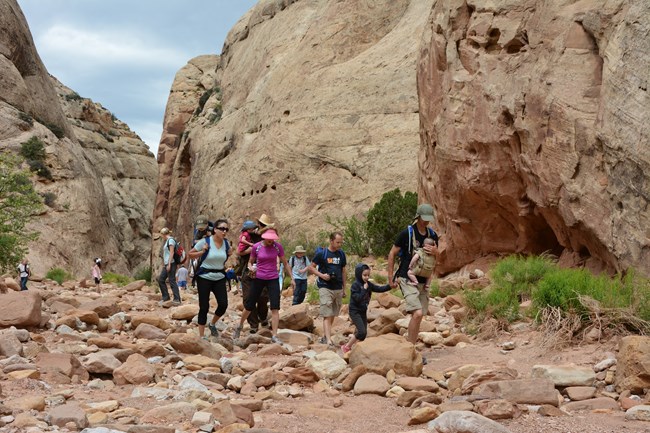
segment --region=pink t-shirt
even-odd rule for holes
[[[271,280],[279,278],[277,263],[277,258],[285,255],[284,250],[281,244],[277,242],[269,246],[264,245],[263,240],[253,245],[251,253],[251,256],[253,263],[257,262],[257,266],[256,279]]]
[[[246,241],[251,244],[251,236],[249,232],[247,231],[243,231],[245,232],[242,232],[239,239],[240,239],[238,246],[238,252],[241,253],[249,247],[250,246],[245,243],[241,241]]]

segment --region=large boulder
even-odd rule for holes
[[[309,313],[309,305],[305,303],[301,304],[295,305],[281,311],[280,318],[279,327],[283,329],[288,329],[297,331],[306,330],[310,330],[313,326],[313,319]]]
[[[413,376],[418,376],[422,371],[422,358],[414,346],[403,337],[395,334],[380,335],[382,336],[368,338],[364,341],[358,343],[354,346],[349,358],[350,366],[353,368],[360,365],[364,365],[370,371],[376,372],[385,375],[389,370],[393,370],[398,374]]]
[[[140,354],[131,354],[122,365],[114,369],[113,374],[116,385],[133,384],[138,385],[150,383],[155,378],[155,368],[149,363],[145,357]]]
[[[41,304],[42,302],[40,294],[35,289],[21,292],[9,291],[8,293],[0,295],[0,327],[5,327],[14,326],[19,328],[39,326],[41,322]]]
[[[617,359],[617,364],[615,378],[615,384],[618,391],[629,390],[635,393],[642,393],[645,388],[650,388],[650,337],[644,336],[627,336],[622,338],[619,344],[619,353]]]
[[[439,433],[510,433],[510,430],[500,424],[474,412],[466,411],[448,411],[428,423],[427,427],[429,431]]]

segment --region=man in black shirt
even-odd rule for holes
[[[388,282],[392,288],[400,287],[406,303],[406,310],[412,314],[408,329],[408,339],[413,345],[417,342],[420,325],[424,314],[428,312],[429,295],[425,277],[417,277],[419,284],[415,286],[409,283],[407,272],[414,251],[418,248],[422,248],[430,254],[437,255],[438,235],[428,225],[434,219],[433,208],[430,204],[420,204],[417,209],[414,223],[399,233],[388,255]],[[432,238],[436,246],[424,245],[424,240],[428,237]],[[395,258],[399,256],[399,269],[394,273]]]

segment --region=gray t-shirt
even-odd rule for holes
[[[175,249],[176,241],[171,237],[167,239],[168,240],[164,243],[163,250],[163,261],[164,265],[170,264],[169,263],[170,259],[170,252],[169,250],[170,246]]]

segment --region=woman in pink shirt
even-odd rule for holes
[[[233,339],[238,339],[244,323],[256,304],[264,289],[267,288],[270,300],[272,336],[273,343],[281,343],[277,336],[277,331],[279,323],[280,295],[279,274],[277,264],[278,258],[284,264],[284,268],[288,278],[291,278],[291,269],[288,264],[285,255],[283,247],[280,243],[276,242],[279,238],[275,230],[271,229],[262,234],[262,241],[257,243],[252,246],[249,260],[248,269],[255,274],[250,293],[244,304],[244,311],[240,320],[240,324],[235,330],[233,334]]]

